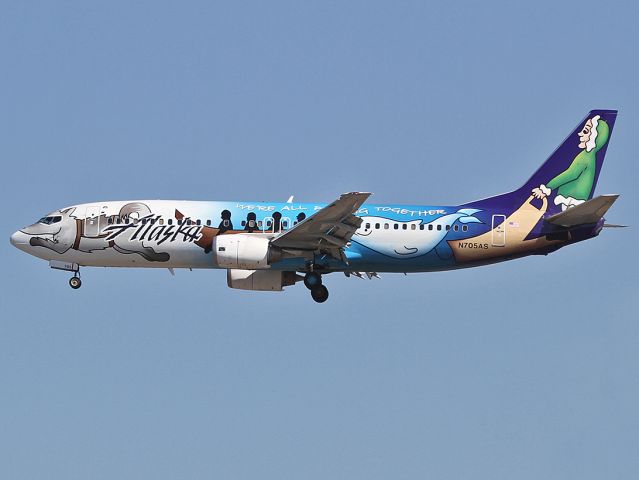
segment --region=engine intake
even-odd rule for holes
[[[269,237],[261,236],[254,234],[227,234],[215,236],[212,243],[213,259],[213,263],[220,268],[232,269],[253,270],[268,269],[272,263],[278,260],[281,256],[279,250],[269,245]]]

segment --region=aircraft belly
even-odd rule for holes
[[[205,254],[200,248],[173,248],[164,252],[158,252],[148,249],[143,250],[125,244],[104,249],[97,249],[88,251],[70,250],[61,255],[47,254],[46,259],[51,260],[61,260],[76,263],[83,266],[122,267],[167,268],[213,268],[210,254]]]

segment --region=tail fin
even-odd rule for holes
[[[543,209],[542,215],[548,217],[592,199],[602,166],[617,115],[617,110],[592,110],[588,114],[522,187],[511,192],[462,204],[461,206],[507,212],[529,203],[539,210]]]
[[[592,110],[575,128],[559,147],[555,150],[545,162],[517,192],[520,196],[533,194],[538,198],[549,197],[549,203],[548,214],[553,214],[564,210],[569,207],[578,205],[592,198],[596,186],[617,115],[617,110]]]

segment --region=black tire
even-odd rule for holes
[[[70,284],[71,288],[76,289],[80,288],[82,283],[80,278],[78,277],[72,277],[69,281],[69,286]]]
[[[304,280],[304,284],[309,290],[313,290],[314,288],[322,285],[322,280],[321,275],[315,272],[310,272],[305,275]]]
[[[318,303],[322,303],[326,301],[328,299],[329,295],[328,289],[323,285],[319,285],[311,289],[311,295],[314,301]]]

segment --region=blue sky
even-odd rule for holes
[[[13,479],[212,478],[367,478],[579,479],[632,478],[639,476],[639,330],[634,299],[638,288],[636,127],[639,123],[637,6],[632,2],[194,2],[4,2],[0,19],[2,204],[2,256],[0,348],[0,477]],[[523,183],[591,108],[618,108],[620,112],[596,193],[621,193],[607,220],[634,225],[552,254],[466,271],[413,275],[383,275],[381,280],[365,281],[334,275],[326,279],[332,295],[327,304],[315,305],[301,285],[278,295],[227,290],[224,272],[102,269],[84,269],[82,290],[71,291],[65,275],[11,247],[8,235],[54,208],[95,200],[148,198],[284,200],[294,193],[299,201],[330,201],[346,190],[373,191],[376,203],[458,203],[506,191]]]

